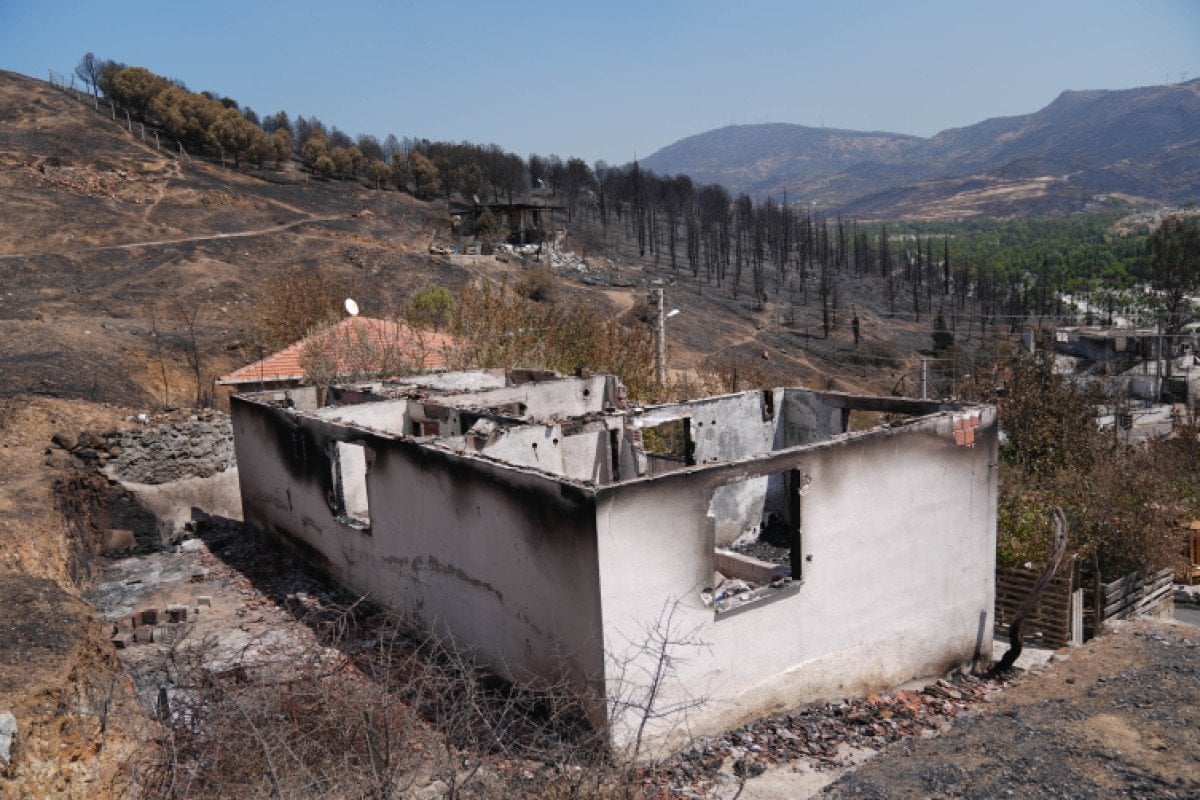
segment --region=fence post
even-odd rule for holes
[[[140,127],[141,141],[145,143],[145,130],[144,123],[140,123]]]
[[[132,127],[131,118],[128,110],[126,109],[125,114],[127,118],[127,128],[130,133],[132,133]]]

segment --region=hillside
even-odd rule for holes
[[[156,148],[139,133],[38,80],[0,71],[0,218],[0,276],[6,299],[0,306],[0,362],[6,377],[0,396],[49,395],[136,405],[189,403],[196,390],[187,355],[193,319],[205,391],[214,375],[255,359],[254,316],[258,296],[269,286],[320,267],[346,286],[368,315],[397,315],[414,291],[431,280],[454,289],[478,277],[514,281],[522,267],[483,258],[471,268],[428,255],[429,242],[448,233],[445,201],[426,202],[397,191],[377,191],[352,181],[309,180],[294,162],[281,173],[250,174]],[[782,326],[786,297],[756,306],[744,295],[683,283],[668,289],[670,302],[684,311],[669,328],[672,367],[690,370],[712,356],[724,363],[745,360],[742,376],[769,373],[778,382],[825,382],[845,370],[850,346],[846,320],[828,341],[810,333],[821,328],[816,302],[797,303]],[[565,246],[583,253],[605,253],[615,264],[611,275],[595,286],[561,275],[559,294],[618,314],[643,298],[651,280],[682,280],[653,256],[640,257],[626,234],[614,227],[605,242],[569,235]],[[886,390],[915,362],[917,348],[928,346],[927,326],[891,323],[862,301],[864,349],[852,356],[853,370],[842,377],[843,385]]]
[[[990,119],[925,138],[889,133],[864,133],[782,124],[731,126],[686,138],[642,160],[642,166],[660,173],[685,173],[698,180],[719,182],[734,192],[788,197],[876,218],[929,218],[1079,211],[1094,203],[1093,195],[1104,194],[1172,203],[1195,201],[1200,180],[1200,79],[1184,83],[1116,91],[1066,91],[1040,111],[1025,115]],[[991,199],[981,203],[977,193],[986,184]]]

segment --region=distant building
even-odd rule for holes
[[[462,236],[475,236],[478,220],[485,210],[491,211],[501,229],[508,232],[508,241],[515,245],[537,244],[547,237],[550,217],[554,212],[566,212],[566,207],[534,202],[530,203],[468,203],[452,201],[449,205],[449,212]]]

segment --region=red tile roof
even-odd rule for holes
[[[417,331],[402,323],[355,316],[315,333],[267,357],[238,369],[218,379],[220,385],[302,380],[306,377],[306,366],[330,371],[335,377],[350,378],[402,374],[416,369],[429,370],[445,369],[454,340],[445,334]]]

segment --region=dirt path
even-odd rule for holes
[[[217,240],[244,238],[279,233],[304,224],[332,221],[345,218],[343,214],[342,215],[314,216],[270,227],[245,231],[201,235],[195,236],[81,248],[69,250],[33,252],[0,255],[0,260],[49,256],[65,256],[104,251],[124,250]]]

